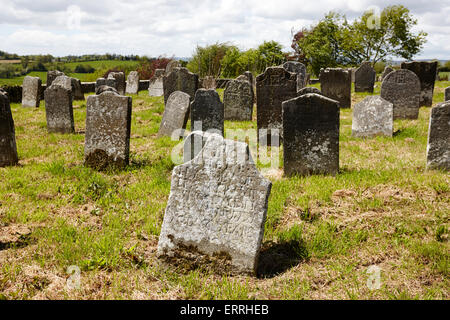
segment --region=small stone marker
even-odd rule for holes
[[[46,86],[47,88],[51,86],[52,82],[59,76],[64,75],[64,73],[60,71],[56,70],[50,70],[52,71],[48,71],[47,74]]]
[[[297,92],[297,96],[299,96],[310,93],[314,93],[316,94],[323,95],[321,91],[318,88],[314,87],[306,87],[301,89]]]
[[[123,72],[110,72],[108,75],[108,79],[115,79],[116,81],[116,88],[119,94],[121,95],[125,95],[126,86],[125,75]]]
[[[22,94],[22,106],[25,107],[35,107],[35,108],[39,107],[42,81],[39,77],[37,77],[25,76],[24,81],[23,79]]]
[[[383,81],[381,87],[381,98],[382,98],[392,103],[394,108],[394,119],[417,119],[418,117],[420,105],[420,82],[418,77],[412,71],[403,69],[390,72]]]
[[[306,66],[303,64],[299,62],[293,61],[288,61],[283,64],[283,68],[288,71],[296,74],[297,76],[297,91],[298,91],[306,86]]]
[[[253,92],[251,84],[247,80],[243,81],[236,80],[232,80],[228,82],[228,83],[224,91],[224,120],[248,121],[252,121],[253,107]]]
[[[132,97],[122,96],[112,91],[107,91],[97,95],[91,95],[87,99],[85,146],[84,154],[85,156],[85,164],[98,170],[102,170],[110,166],[123,167],[129,164],[130,135],[131,127]]]
[[[384,70],[381,77],[381,80],[382,82],[389,73],[394,71],[395,70],[391,67],[387,66]]]
[[[446,87],[448,88],[445,88],[445,92],[444,101],[449,101],[450,99],[450,87]]]
[[[84,101],[85,99],[80,80],[75,78],[71,78],[72,94],[74,100],[82,100]]]
[[[339,170],[339,117],[340,111],[338,102],[317,94],[306,94],[290,100],[283,102],[283,138],[284,172],[286,176],[299,175],[322,174],[337,174]]]
[[[247,144],[226,139],[216,134],[212,134],[208,138],[203,149],[193,160],[175,167],[172,174],[171,188],[158,243],[157,255],[170,263],[194,263],[201,265],[212,262],[216,269],[227,272],[255,274],[263,235],[271,186],[271,182],[264,178],[258,171],[251,157]]]
[[[427,151],[427,169],[438,169],[448,171],[450,171],[450,102],[445,102],[437,105],[431,109],[431,114],[429,128]]]
[[[16,143],[15,136],[15,130],[14,123],[11,111],[9,98],[7,94],[4,90],[0,88],[0,167],[10,166],[14,165],[18,163],[18,159]]]
[[[374,89],[374,86],[376,78],[376,72],[373,68],[370,62],[363,62],[359,68],[355,70],[355,92],[366,92],[373,93]]]
[[[126,88],[126,93],[129,94],[137,94],[139,90],[139,75],[137,71],[134,71],[130,72],[127,79]]]
[[[175,68],[177,68],[181,67],[181,64],[176,60],[172,60],[166,65],[165,74],[166,76],[170,74]]]
[[[163,80],[164,96],[164,103],[167,103],[167,100],[172,93],[176,91],[181,91],[186,93],[190,95],[192,101],[198,88],[198,75],[193,73],[189,72],[187,68],[175,68],[169,74],[164,76]]]
[[[341,108],[351,108],[351,72],[348,70],[340,68],[327,68],[321,70],[320,75],[321,90],[323,95],[339,102]]]
[[[149,96],[157,97],[165,95],[164,94],[163,85],[164,69],[157,69],[156,68],[155,73],[151,80],[150,78],[149,87]]]
[[[184,92],[178,91],[174,91],[170,96],[165,107],[164,112],[158,133],[158,137],[165,136],[172,136],[176,130],[180,133],[176,135],[181,136],[181,129],[185,129],[189,116],[190,96]]]
[[[195,94],[195,97],[191,104],[191,127],[195,130],[208,131],[224,135],[224,107],[217,92],[212,89],[198,89]]]
[[[421,87],[420,106],[426,106],[431,107],[433,98],[434,88],[436,79],[437,69],[437,61],[430,62],[420,61],[415,61],[411,62],[403,62],[400,68],[409,70],[415,73],[419,77]]]
[[[70,87],[71,78],[60,76],[53,81],[52,85],[45,90],[44,95],[47,126],[48,132],[53,133],[63,133],[63,134],[76,132],[75,131],[72,101],[73,99],[71,85]],[[68,86],[64,84],[64,77],[68,79],[70,85]]]
[[[111,77],[111,78],[104,79],[106,78],[99,78],[96,80],[95,91],[96,94],[99,94],[99,88],[103,86],[106,86],[111,87],[117,90],[118,85],[116,80],[115,79]]]
[[[393,133],[393,104],[378,96],[368,96],[362,101],[354,106],[352,124],[352,136],[357,137],[391,136]]]

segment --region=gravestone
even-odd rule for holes
[[[64,134],[69,133],[74,133],[75,131],[72,101],[73,100],[72,91],[70,84],[71,78],[60,76],[54,80],[51,86],[46,89],[44,93],[45,106],[47,125],[47,131],[51,133],[60,133]],[[64,77],[69,79],[69,86],[64,84]]]
[[[139,90],[139,75],[137,71],[134,71],[130,72],[127,79],[126,88],[126,93],[129,94],[137,94]]]
[[[337,174],[339,170],[339,117],[340,111],[338,102],[317,94],[306,94],[290,100],[283,102],[283,142],[284,170],[285,176],[299,175],[322,174]]]
[[[403,62],[400,68],[409,70],[415,73],[419,77],[421,87],[420,106],[426,106],[431,107],[433,98],[434,88],[436,79],[437,69],[437,61],[430,62],[420,61],[415,61],[411,62]]]
[[[65,75],[60,75],[62,76],[59,76],[53,80],[52,84],[54,84],[64,88],[69,91],[72,91],[73,87],[72,86],[72,79],[69,77]],[[72,98],[73,100],[73,97]]]
[[[212,263],[217,272],[255,274],[262,241],[271,186],[271,182],[263,177],[257,169],[251,157],[247,144],[222,138],[219,134],[212,134],[208,138],[203,149],[193,160],[175,167],[172,174],[171,188],[158,243],[157,255],[162,259],[173,264],[204,265]]]
[[[210,133],[202,131],[193,131],[187,136],[183,142],[183,163],[193,160],[200,152],[203,148],[207,140],[213,133]]]
[[[393,104],[378,96],[368,96],[362,101],[354,106],[352,124],[352,136],[357,137],[391,136],[393,133]]]
[[[450,99],[450,87],[449,87],[445,88],[444,102],[445,101],[449,101]]]
[[[75,78],[71,78],[72,93],[73,99],[74,100],[85,100],[84,94],[82,88],[81,82],[80,80]],[[48,89],[48,86],[47,87]]]
[[[108,79],[103,78],[99,78],[96,80],[95,89],[95,93],[98,94],[99,94],[99,88],[103,86],[106,86],[111,87],[117,90],[118,85],[116,80],[113,78],[106,78]]]
[[[248,121],[252,121],[253,107],[253,92],[251,84],[247,80],[243,81],[235,80],[230,80],[227,85],[224,92],[224,120]]]
[[[370,62],[363,62],[359,68],[355,70],[355,92],[366,92],[373,93],[376,75],[376,71],[372,67]]]
[[[254,86],[255,84],[255,80],[252,73],[249,71],[245,71],[243,75],[246,76],[251,85]]]
[[[149,96],[157,97],[162,96],[164,95],[163,84],[164,69],[157,69],[156,68],[155,73],[151,80],[150,78],[149,87]]]
[[[305,65],[299,62],[291,61],[287,61],[289,62],[286,62],[282,65],[284,69],[297,75],[297,88],[296,90],[298,91],[306,86],[306,69]]]
[[[186,93],[190,95],[192,101],[198,88],[198,75],[193,73],[189,72],[187,68],[174,68],[173,71],[165,75],[163,79],[164,99],[164,103],[167,103],[167,100],[172,93],[176,91],[181,91]]]
[[[172,136],[177,129],[180,134],[181,129],[185,129],[189,116],[190,96],[184,92],[178,91],[174,91],[170,96],[165,107],[164,112],[158,133],[158,137],[165,136]]]
[[[113,92],[119,94],[117,90],[113,87],[111,87],[106,85],[102,85],[98,87],[96,93],[98,95],[104,92]]]
[[[319,89],[315,87],[306,87],[301,89],[297,92],[297,96],[299,96],[310,93],[314,93],[316,94],[323,95]]]
[[[51,87],[52,82],[59,76],[64,75],[64,73],[60,71],[56,70],[52,70],[47,72],[47,78],[46,83],[47,89],[50,85]]]
[[[191,126],[195,132],[197,130],[206,131],[214,131],[215,133],[224,134],[224,107],[217,92],[211,88],[210,90],[204,89],[198,89],[195,94],[195,97],[191,104],[190,112],[191,120]]]
[[[340,68],[327,68],[321,70],[320,75],[321,92],[327,97],[334,100],[338,101],[340,105],[340,108],[351,108],[351,72],[347,70]]]
[[[381,78],[381,80],[382,82],[389,73],[394,71],[394,69],[392,67],[386,66],[383,72]]]
[[[110,79],[115,79],[116,83],[116,88],[119,94],[121,95],[125,95],[126,85],[125,76],[124,72],[110,72],[107,78]]]
[[[205,89],[216,89],[217,86],[215,78],[212,76],[207,76],[201,80],[201,87]]]
[[[180,61],[172,60],[166,65],[165,74],[166,76],[170,74],[175,68],[177,68],[181,67],[181,64],[178,62]]]
[[[436,169],[450,171],[450,102],[445,102],[437,105],[431,109],[431,115],[429,125],[429,129],[427,151],[427,169]]]
[[[107,91],[97,95],[90,95],[87,100],[85,146],[84,153],[86,165],[99,170],[103,170],[110,166],[121,167],[128,165],[129,161],[130,138],[132,105],[132,98],[120,95],[114,92]]]
[[[0,167],[10,166],[14,165],[18,163],[17,146],[16,148],[15,130],[14,123],[11,111],[9,98],[7,94],[4,90],[0,88]]]
[[[35,108],[39,107],[42,81],[39,77],[25,76],[22,87],[22,106],[25,107],[35,107]]]
[[[381,87],[381,98],[382,98],[392,103],[394,108],[394,119],[417,119],[418,117],[420,105],[420,82],[418,77],[411,71],[404,69],[391,72],[387,75],[383,81]]]
[[[293,98],[296,96],[297,88],[297,75],[288,71],[281,67],[268,67],[263,74],[258,75],[256,79],[257,113],[257,117],[258,139],[260,143],[269,145],[271,140],[271,136],[280,136],[282,139],[282,102]],[[267,130],[267,136],[260,136],[264,130]],[[278,135],[276,131],[272,132],[272,130],[278,130]]]

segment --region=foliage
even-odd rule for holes
[[[204,47],[198,46],[197,47],[191,60],[188,62],[187,67],[190,71],[196,73],[201,77],[210,76],[219,77],[221,73],[222,69],[222,60],[229,50],[238,48],[227,43],[217,43],[212,45],[208,45]]]
[[[152,60],[143,62],[137,69],[140,79],[151,79],[154,75],[156,69],[165,69],[167,65],[172,59],[163,57],[159,57],[156,59]]]
[[[95,68],[91,67],[93,66],[80,64],[76,66],[74,70],[75,73],[91,73],[95,72]]]

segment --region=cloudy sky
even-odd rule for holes
[[[428,41],[423,52],[416,58],[427,58],[450,59],[450,0],[415,0],[399,1],[381,0],[377,1],[361,0],[244,0],[138,0],[134,1],[104,0],[63,1],[57,0],[0,0],[0,50],[21,54],[44,54],[49,53],[56,56],[62,56],[71,54],[106,53],[133,54],[155,56],[161,55],[183,57],[190,57],[196,45],[203,45],[218,42],[230,42],[244,49],[255,47],[265,40],[275,40],[283,44],[286,50],[290,49],[291,31],[315,23],[331,10],[346,14],[351,19],[360,15],[369,8],[383,8],[388,5],[401,4],[407,6],[418,20],[418,28],[428,33]]]

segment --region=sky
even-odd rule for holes
[[[368,9],[380,10],[389,5],[402,4],[409,8],[414,17],[419,21],[415,31],[422,30],[428,33],[428,40],[423,50],[415,59],[450,59],[450,0],[417,0],[397,1],[381,0],[377,1],[355,0],[298,0],[294,1],[244,0],[140,0],[133,1],[103,0],[62,1],[58,0],[0,0],[0,50],[21,55],[28,54],[50,54],[57,56],[112,53],[146,55],[152,57],[162,56],[191,57],[197,45],[201,46],[218,42],[228,42],[237,46],[243,50],[256,47],[266,40],[275,40],[284,46],[285,51],[289,51],[293,32],[318,22],[328,12],[332,10],[344,14],[350,19],[358,17]]]

